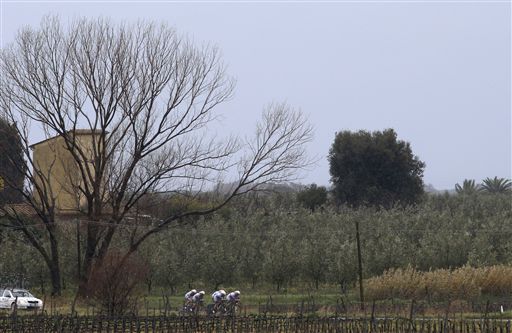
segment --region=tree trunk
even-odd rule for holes
[[[146,281],[147,286],[148,294],[151,294],[152,288],[152,278],[148,278]],[[151,274],[150,272],[149,274]]]
[[[61,294],[61,274],[59,265],[54,263],[50,269],[50,273],[52,288],[52,296],[60,296]]]
[[[87,232],[86,243],[83,262],[83,266],[81,270],[81,274],[79,283],[78,292],[80,296],[86,296],[88,282],[92,268],[93,262],[95,256],[97,243],[97,235],[98,233],[97,226],[93,225],[87,225]]]
[[[115,231],[115,228],[109,226],[106,235],[101,239],[98,225],[90,224],[87,228],[87,235],[86,242],[83,265],[81,272],[82,273],[79,284],[79,289],[78,291],[81,296],[85,296],[88,283],[93,265],[96,264],[101,263],[107,253]],[[129,250],[129,254],[134,251]],[[90,219],[94,221],[97,219]],[[101,240],[101,247],[99,245]],[[124,257],[122,263],[125,260]]]
[[[45,281],[43,269],[41,269],[39,274],[40,290],[41,294],[44,295],[45,293]]]
[[[52,296],[58,295],[59,297],[61,294],[62,287],[61,282],[61,275],[59,255],[58,248],[58,243],[53,230],[50,234],[50,243],[51,257],[50,272],[52,288]]]

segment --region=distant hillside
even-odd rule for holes
[[[435,194],[441,194],[447,192],[451,194],[455,193],[455,190],[453,189],[448,189],[441,190],[437,189],[431,184],[425,184],[424,186],[424,190],[426,193]]]
[[[279,183],[263,184],[258,187],[258,190],[261,191],[284,193],[289,193],[298,192],[306,188],[306,185],[298,183],[288,182],[286,183]],[[214,191],[221,194],[226,194],[232,191],[236,185],[236,183],[229,183],[225,184],[218,184]]]
[[[440,192],[431,184],[425,184],[424,187],[424,191],[428,193],[435,193]]]

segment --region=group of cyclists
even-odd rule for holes
[[[218,312],[222,309],[226,310],[227,309],[234,309],[239,304],[240,300],[240,291],[237,290],[229,293],[222,289],[220,289],[211,294],[213,304],[208,312],[214,314]],[[196,289],[192,289],[185,294],[185,304],[184,309],[193,312],[197,312],[199,308],[203,305],[204,299],[205,291],[197,291]]]

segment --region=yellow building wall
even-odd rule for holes
[[[47,184],[47,189],[50,196],[55,199],[55,207],[57,211],[61,213],[68,212],[73,212],[85,206],[86,202],[78,187],[83,181],[77,163],[70,152],[65,145],[64,139],[59,136],[47,140],[33,146],[33,150],[34,168],[42,173],[41,177],[36,177],[36,181],[40,184]],[[77,143],[83,150],[88,157],[88,160],[80,163],[91,163],[94,155],[92,150],[93,144],[93,134],[77,134]],[[35,191],[35,198],[39,201],[37,192]]]

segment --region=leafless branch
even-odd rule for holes
[[[208,214],[225,205],[235,196],[258,189],[264,184],[290,181],[301,168],[310,162],[306,157],[305,144],[311,140],[312,130],[303,114],[284,104],[271,104],[265,109],[254,138],[217,140],[208,133],[208,126],[217,118],[216,107],[231,98],[235,82],[227,73],[217,48],[206,45],[199,48],[167,26],[142,21],[135,24],[115,24],[105,19],[75,21],[67,28],[63,28],[56,17],[46,17],[38,29],[26,28],[19,33],[15,42],[3,49],[0,57],[2,110],[10,115],[10,122],[46,130],[47,138],[57,136],[71,157],[65,168],[75,172],[61,185],[76,195],[77,203],[86,207],[79,212],[89,221],[103,221],[108,225],[89,224],[84,263],[86,273],[93,257],[104,257],[118,224],[131,223],[125,218],[141,199],[156,191],[166,191],[193,196],[234,174],[238,175],[231,190],[224,196],[215,200],[207,209],[184,212],[170,216],[152,229],[132,238],[133,250],[145,239],[181,217]],[[30,127],[25,127],[25,155],[30,171],[27,180],[29,184],[38,179],[46,179],[24,197],[32,201],[35,194],[49,202],[43,204],[45,210],[53,209],[51,188],[45,187],[55,175],[35,165],[28,144]],[[90,142],[80,135],[85,128]]]

